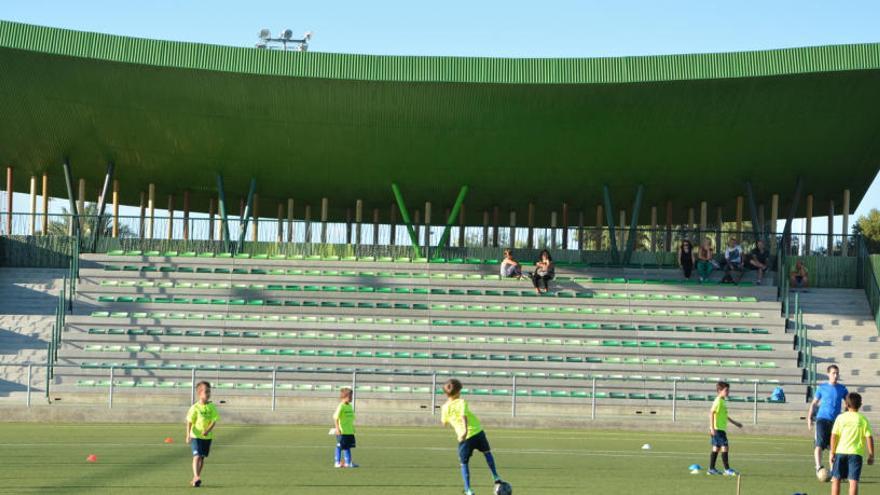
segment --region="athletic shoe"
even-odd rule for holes
[[[344,466],[347,468],[358,468],[359,466],[358,464],[352,463],[351,464]]]
[[[343,466],[343,464],[338,462],[334,464],[334,467],[337,468],[342,468]]]
[[[470,489],[463,491],[464,495],[475,495],[475,492],[472,490]]]
[[[722,472],[718,470],[713,468],[714,469],[710,469],[707,471],[707,475],[721,475],[722,473]]]
[[[732,469],[726,469],[723,474],[725,475],[723,476],[735,476],[739,473],[738,472]]]
[[[202,482],[200,478],[193,483],[193,486],[197,488],[200,487],[201,487]]]

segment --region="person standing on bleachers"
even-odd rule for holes
[[[695,263],[695,255],[692,244],[690,240],[685,239],[681,243],[678,253],[678,263],[683,272],[684,278],[688,280],[691,278],[692,273]]]

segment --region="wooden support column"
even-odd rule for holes
[[[168,199],[168,216],[167,239],[169,241],[173,239],[174,217],[174,196],[169,194]]]
[[[738,238],[742,238],[743,232],[743,217],[744,201],[744,197],[740,195],[736,199],[736,214],[735,218],[736,224],[736,231]]]
[[[376,247],[379,243],[379,224],[380,214],[378,208],[373,208],[373,237],[372,244]]]
[[[498,206],[493,206],[493,247],[499,247],[500,242],[499,241],[499,230],[500,212]]]
[[[259,236],[260,215],[259,208],[260,202],[259,198],[259,194],[255,192],[253,195],[251,210],[251,217],[252,229],[251,234],[252,242],[258,242]]]
[[[604,211],[603,205],[600,204],[596,206],[596,217],[595,228],[592,234],[594,238],[594,249],[598,251],[602,250],[603,225],[604,219]]]
[[[708,224],[708,205],[706,201],[702,201],[700,204],[700,217],[699,228],[701,233],[707,232]]]
[[[37,203],[37,176],[31,176],[30,181],[30,209],[31,213],[30,220],[30,235],[33,236],[36,234]]]
[[[829,209],[827,229],[827,256],[833,256],[834,250],[833,234],[834,228],[834,219],[835,213],[834,209],[835,205],[833,200],[829,200]]]
[[[694,208],[690,207],[689,209],[688,207],[687,226],[687,230],[691,231],[695,230],[696,223],[695,220],[695,212]]]
[[[398,208],[392,204],[389,210],[390,234],[390,240],[389,244],[392,246],[396,245],[397,225],[398,220],[397,218]]]
[[[312,241],[311,214],[311,208],[310,204],[306,204],[304,214],[304,228],[305,226],[304,242],[309,243],[313,242]]]
[[[425,238],[424,245],[430,249],[431,244],[432,246],[431,231],[431,215],[432,211],[431,202],[425,202],[425,216],[424,220],[425,228]]]
[[[214,198],[210,196],[209,201],[209,207],[208,230],[208,241],[214,241],[214,227],[215,205]]]
[[[326,245],[328,237],[329,203],[328,198],[324,197],[321,201],[321,220],[322,228],[321,243]]]
[[[7,193],[7,203],[6,207],[7,211],[7,235],[11,236],[13,233],[13,217],[12,213],[13,207],[13,197],[14,193],[13,188],[13,167],[7,167],[7,185],[6,189]]]
[[[814,198],[812,194],[808,194],[806,197],[805,216],[805,244],[802,252],[804,256],[809,256],[812,251],[811,246],[813,211],[813,206]]]
[[[512,250],[515,246],[516,238],[516,214],[515,210],[510,210],[510,224],[509,245]]]
[[[78,192],[77,211],[79,218],[79,224],[80,232],[84,234],[87,220],[85,214],[85,198],[86,182],[84,178],[80,178],[78,182]]]
[[[451,247],[451,240],[452,236],[451,235],[447,235],[446,241],[444,246],[442,247]],[[448,219],[450,215],[450,211],[452,211],[448,208],[444,208],[444,213],[442,218],[444,218]],[[430,247],[430,245],[427,246]]]
[[[352,209],[350,208],[346,208],[345,215],[345,243],[348,245],[352,245],[353,235]]]
[[[145,206],[146,208],[145,199],[145,193],[141,190],[139,197],[139,224],[138,233],[139,239],[143,240],[145,237]]]
[[[277,202],[277,226],[276,243],[281,244],[284,238],[283,230],[284,222],[284,206],[282,202]]]
[[[118,179],[113,179],[112,200],[112,209],[113,213],[112,226],[112,238],[118,238],[119,234],[119,183]]]
[[[42,176],[42,211],[43,215],[42,218],[41,231],[43,235],[47,234],[48,227],[49,213],[49,203],[48,180],[48,173],[44,172]]]
[[[183,192],[183,237],[184,241],[189,241],[190,235],[190,193],[188,189]]]
[[[723,218],[722,216],[722,207],[718,206],[716,212],[716,246],[719,246],[719,251],[722,244],[723,246],[722,239]],[[739,238],[736,240],[741,241]]]
[[[293,198],[288,198],[287,203],[287,242],[292,243],[294,239],[294,208],[295,204]]]
[[[466,234],[465,217],[466,219],[465,210],[465,205],[461,203],[459,213],[459,224],[458,247],[464,247],[466,242]]]
[[[849,225],[850,203],[850,189],[845,189],[843,193],[843,202],[842,206],[843,220],[841,234],[842,234],[841,249],[842,256],[848,256],[848,241]]]
[[[550,227],[550,248],[555,251],[556,248],[556,241],[557,219],[557,211],[551,212]]]
[[[771,253],[776,255],[777,245],[777,241],[776,237],[777,229],[779,205],[779,195],[774,193],[771,197],[771,216],[770,220],[771,248]]]
[[[651,251],[656,253],[657,249],[658,239],[657,240],[658,218],[658,210],[657,206],[652,206],[650,216],[651,214],[651,237],[650,241],[651,245]]]
[[[483,218],[482,247],[488,247],[489,243],[489,214],[488,210],[484,210],[483,214]]]
[[[535,210],[534,203],[529,202],[527,209],[527,248],[530,249],[535,247],[534,236],[534,220]]]
[[[674,249],[672,245],[672,235],[673,213],[673,207],[671,201],[667,201],[666,206],[666,229],[665,244],[665,248],[667,252],[674,252]]]
[[[412,220],[413,220],[413,227],[415,232],[416,238],[421,245],[425,245],[422,241],[421,234],[421,214],[420,210],[415,210]]]
[[[148,198],[147,205],[148,211],[147,234],[147,239],[153,239],[154,227],[155,201],[155,184],[151,183],[148,186]]]
[[[584,214],[583,210],[579,210],[578,215],[577,241],[577,249],[582,252],[584,248]]]
[[[569,249],[568,244],[569,233],[568,230],[568,207],[567,203],[563,203],[562,206],[562,249]]]

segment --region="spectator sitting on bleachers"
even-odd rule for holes
[[[737,242],[735,238],[731,237],[728,242],[728,247],[726,248],[724,256],[725,260],[725,276],[723,281],[726,282],[739,283],[743,277],[744,271],[744,260],[741,246]],[[733,272],[736,272],[736,277],[734,278]]]
[[[545,249],[540,252],[539,257],[535,264],[535,271],[532,275],[532,281],[538,294],[542,293],[541,286],[542,281],[544,286],[543,292],[549,292],[549,283],[555,276],[555,267],[549,252]]]
[[[794,288],[805,288],[809,287],[808,271],[802,261],[799,258],[796,262],[794,267],[790,274],[790,285]]]
[[[502,277],[511,278],[515,277],[521,279],[523,275],[522,272],[522,267],[520,263],[515,260],[512,254],[512,249],[506,248],[503,252],[503,259],[500,264],[500,274]]]
[[[756,243],[756,247],[751,250],[749,258],[749,265],[752,269],[757,270],[757,284],[762,284],[764,275],[769,269],[769,252],[766,248],[763,239],[758,239]]]
[[[683,272],[685,279],[690,279],[691,277],[695,262],[695,255],[692,244],[690,240],[685,239],[681,243],[678,254],[678,263]]]
[[[711,239],[705,238],[697,253],[697,261],[696,266],[699,277],[701,283],[707,280],[715,267],[714,254]]]

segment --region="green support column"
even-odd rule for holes
[[[230,241],[231,243],[230,235],[227,212],[225,191],[224,188],[222,175],[218,174],[217,177],[218,201],[218,208],[221,219],[221,234],[224,245],[225,252],[230,252]]]
[[[468,191],[468,186],[466,185],[461,188],[457,198],[449,215],[444,229],[437,247],[444,247],[448,238],[453,224],[463,203]]]
[[[414,253],[416,257],[422,257],[421,251],[419,244],[418,239],[414,230],[412,222],[407,209],[405,205],[403,197],[398,186],[394,182],[390,185],[401,214],[401,217],[406,227],[410,237]]]
[[[113,162],[108,163],[101,194],[99,198],[97,210],[97,217],[94,221],[92,242],[91,247],[91,252],[96,252],[99,239],[102,233],[103,227],[103,219],[106,206],[106,198],[110,191],[110,187],[112,182],[114,170],[114,166]]]
[[[72,232],[73,236],[79,239],[80,229],[79,219],[77,206],[73,190],[73,179],[70,165],[68,161],[63,162],[63,169],[65,178],[65,182],[68,193],[70,208],[70,214],[72,217]]]
[[[608,224],[608,228],[612,263],[617,265],[620,261],[619,258],[619,254],[617,246],[615,227],[614,212],[611,198],[610,191],[607,185],[603,185],[603,197],[606,215],[606,220]]]
[[[637,189],[636,196],[634,201],[627,243],[623,258],[623,264],[625,265],[629,263],[635,246],[636,233],[639,215],[639,210],[642,202],[644,186],[640,184]]]
[[[240,233],[238,243],[236,247],[236,252],[238,252],[242,249],[246,234],[247,227],[250,215],[253,208],[253,203],[256,187],[256,179],[252,177],[250,184],[244,211],[240,220]]]

